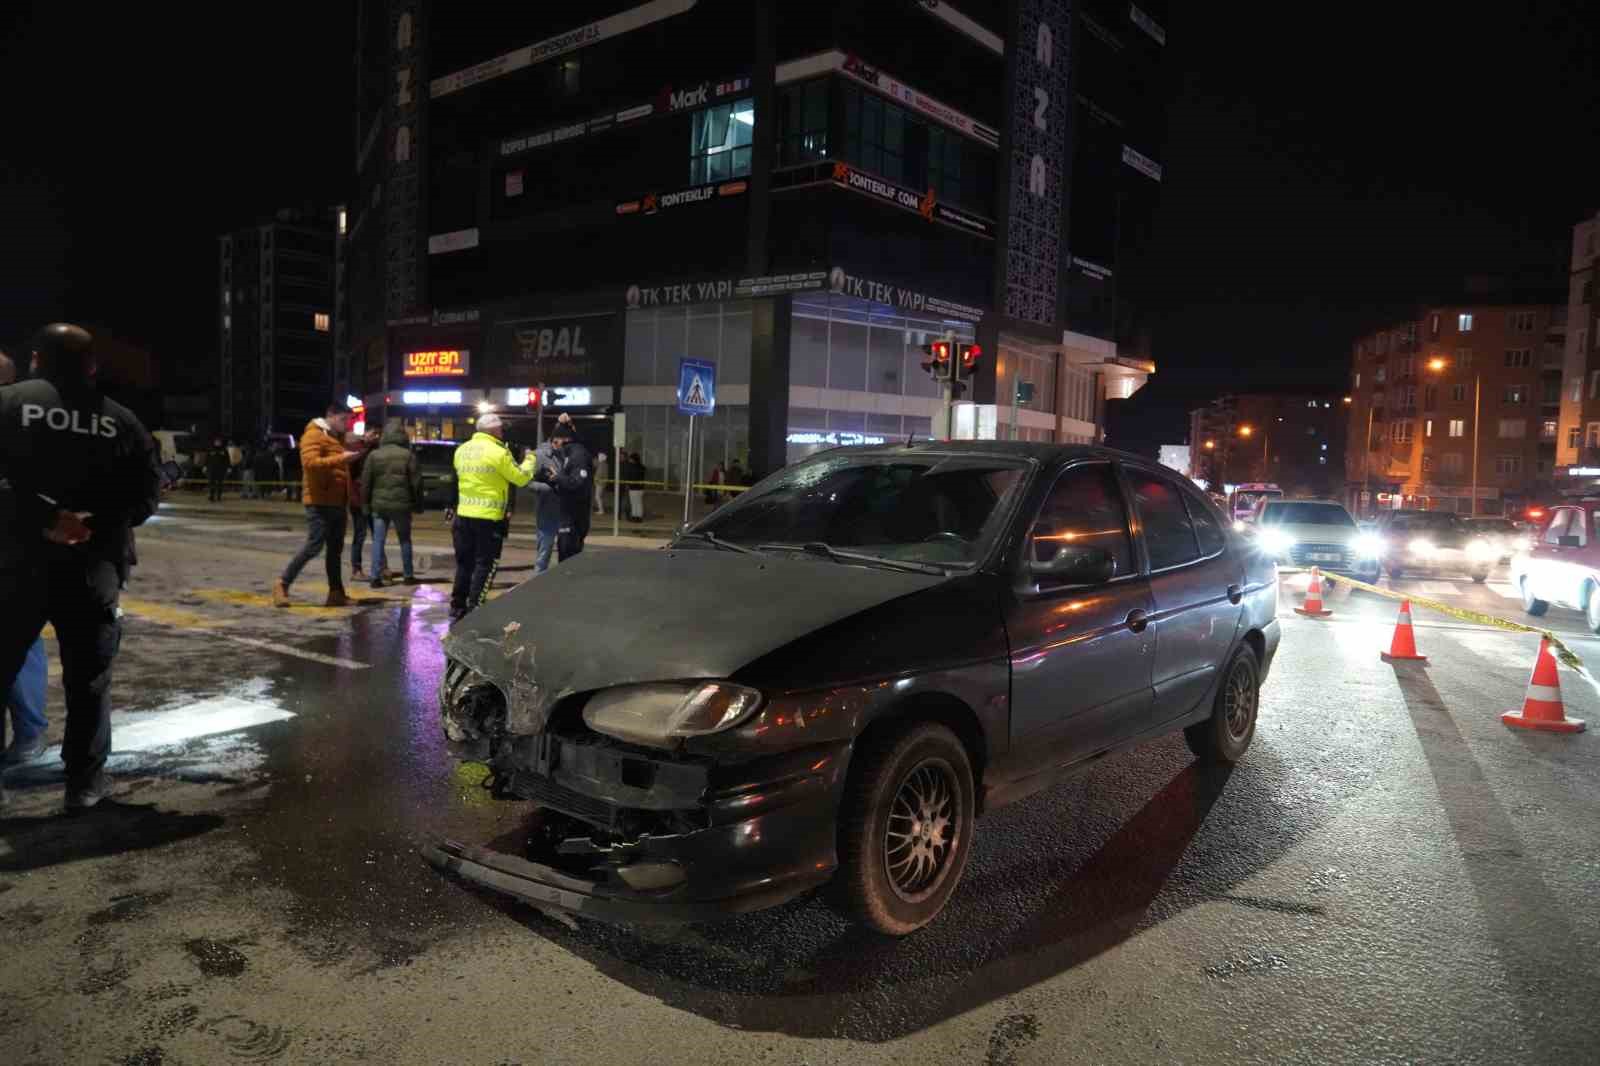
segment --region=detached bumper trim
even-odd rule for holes
[[[677,924],[711,920],[775,906],[821,883],[826,877],[789,881],[754,892],[717,900],[679,901],[631,899],[598,892],[595,883],[573,878],[557,870],[504,853],[447,840],[421,848],[422,856],[438,870],[537,906],[558,908],[603,921],[640,924]]]

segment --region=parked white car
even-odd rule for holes
[[[1336,500],[1316,499],[1266,499],[1259,503],[1250,528],[1258,548],[1284,566],[1305,567],[1317,566],[1325,571],[1354,576],[1362,580],[1376,579],[1381,542],[1371,534],[1362,532],[1344,505]]]
[[[1551,603],[1583,611],[1591,629],[1600,634],[1600,501],[1583,500],[1550,509],[1548,523],[1534,536],[1530,550],[1514,555],[1511,565],[1512,582],[1520,592],[1525,612],[1535,616],[1544,615]]]

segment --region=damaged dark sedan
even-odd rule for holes
[[[528,851],[517,855],[449,841],[426,849],[434,865],[538,905],[627,922],[695,921],[774,905],[818,887],[845,912],[885,934],[908,934],[934,919],[959,883],[981,814],[1043,788],[1108,753],[1180,730],[1199,759],[1229,763],[1243,756],[1254,734],[1259,692],[1278,645],[1276,568],[1235,534],[1214,505],[1186,479],[1139,458],[1094,447],[981,441],[835,449],[780,471],[677,537],[668,548],[580,556],[472,612],[450,633],[440,699],[445,732],[458,749],[490,764],[499,794],[536,805]]]

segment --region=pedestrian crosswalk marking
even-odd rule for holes
[[[1454,583],[1442,581],[1418,581],[1410,584],[1414,591],[1431,596],[1448,596],[1459,595],[1461,591],[1460,587]]]
[[[1486,588],[1505,598],[1521,600],[1521,592],[1514,586],[1508,583],[1500,582],[1487,582]]]

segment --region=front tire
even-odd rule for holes
[[[1224,670],[1211,717],[1185,729],[1185,741],[1200,762],[1230,764],[1237,762],[1246,752],[1253,738],[1259,706],[1260,670],[1256,654],[1250,644],[1240,644]]]
[[[1539,599],[1530,592],[1528,579],[1525,575],[1519,582],[1519,590],[1521,594],[1524,612],[1533,617],[1543,616],[1547,612],[1549,605],[1547,601]]]
[[[1600,590],[1591,584],[1588,589],[1588,593],[1585,602],[1585,615],[1586,621],[1591,631],[1600,634]]]
[[[922,721],[871,741],[857,752],[839,819],[839,869],[826,892],[833,907],[876,931],[893,936],[907,936],[938,916],[959,882],[970,851],[975,821],[975,791],[970,760],[960,740],[944,725]]]

